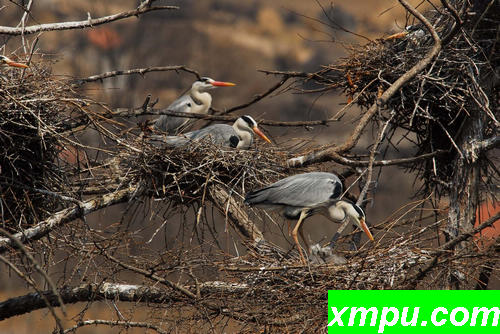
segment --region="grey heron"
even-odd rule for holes
[[[3,55],[0,55],[0,64],[5,64],[12,67],[24,68],[28,68],[29,66],[25,64],[19,63],[16,62]]]
[[[282,179],[268,186],[258,190],[247,193],[245,199],[245,203],[251,206],[256,206],[264,208],[277,208],[282,210],[285,218],[298,220],[292,232],[292,236],[298,249],[302,262],[306,264],[297,236],[298,232],[309,250],[308,244],[302,233],[302,223],[306,218],[316,214],[321,214],[330,220],[336,223],[342,223],[337,232],[332,239],[332,244],[350,221],[362,229],[367,235],[370,240],[374,240],[372,235],[368,227],[365,222],[365,215],[362,209],[357,205],[345,199],[340,199],[343,189],[341,181],[335,174],[324,172],[312,172],[292,176]]]
[[[207,91],[219,87],[224,87],[235,86],[235,83],[228,82],[216,81],[207,77],[203,77],[193,83],[190,90],[172,103],[167,108],[168,111],[199,113],[206,114],[211,106],[212,97]],[[163,115],[155,121],[155,128],[168,133],[169,134],[176,134],[179,129],[188,122],[188,119],[184,117],[178,117],[166,115]]]
[[[193,141],[199,141],[205,139],[209,139],[212,143],[216,145],[241,149],[246,149],[250,147],[253,142],[254,133],[258,135],[267,142],[272,143],[258,127],[257,123],[251,116],[245,115],[238,118],[233,125],[221,124],[216,124],[197,130],[189,132],[176,136],[166,136],[163,140],[168,145],[178,147],[186,145]]]

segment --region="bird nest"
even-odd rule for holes
[[[460,30],[453,31],[456,24],[454,17],[445,9],[427,11],[426,17],[440,37],[443,44],[441,51],[428,68],[420,72],[393,95],[375,116],[374,121],[388,121],[393,128],[398,128],[408,131],[404,137],[411,143],[419,146],[416,155],[439,151],[443,153],[431,160],[427,160],[412,164],[410,168],[419,170],[426,180],[425,185],[437,189],[450,184],[452,172],[454,167],[451,162],[458,152],[460,138],[464,130],[463,125],[469,119],[479,114],[481,120],[485,125],[485,136],[495,135],[498,127],[498,89],[495,85],[495,70],[500,63],[500,57],[498,51],[498,24],[500,17],[500,10],[497,2],[478,19],[471,22],[465,22]],[[410,70],[416,64],[428,55],[435,43],[430,33],[424,25],[420,23],[409,27],[401,33],[363,45],[354,45],[348,48],[349,56],[317,72],[309,78],[326,89],[341,89],[348,97],[348,102],[367,109],[374,104],[385,90]],[[393,138],[394,132],[388,131],[387,139]],[[459,8],[463,1],[457,1],[453,3]]]
[[[11,231],[19,231],[43,219],[60,206],[60,194],[68,180],[65,168],[65,161],[59,158],[69,142],[63,135],[70,129],[71,118],[76,113],[81,114],[79,99],[65,81],[51,76],[50,64],[41,62],[36,64],[36,70],[23,71],[13,68],[1,67],[0,73],[0,204],[2,215],[2,227]]]
[[[146,139],[145,145],[140,147],[140,151],[134,150],[128,151],[125,160],[134,164],[131,168],[134,172],[129,175],[131,182],[137,181],[144,182],[152,195],[161,198],[165,198],[174,203],[187,205],[193,201],[201,201],[208,187],[215,184],[223,185],[236,197],[243,198],[246,191],[275,180],[287,175],[286,159],[289,158],[290,154],[278,148],[267,147],[263,144],[256,149],[246,150],[238,150],[217,146],[208,141],[195,142],[181,149],[159,148],[149,144]]]

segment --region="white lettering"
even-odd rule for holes
[[[420,307],[415,307],[413,313],[412,318],[408,323],[407,318],[407,316],[409,308],[410,307],[404,307],[403,310],[401,318],[401,324],[406,327],[407,326],[416,326],[418,318],[419,311]]]
[[[436,320],[437,314],[440,312],[444,314],[448,314],[448,312],[446,308],[442,307],[438,307],[434,309],[431,315],[431,321],[433,324],[434,325],[439,327],[445,324],[447,320],[446,319],[442,319],[439,321]]]
[[[368,309],[367,309],[363,307],[356,308],[358,307],[352,307],[351,309],[349,321],[348,326],[353,326],[354,324],[355,318],[358,311],[362,313],[361,314],[359,326],[364,326],[368,312],[371,312],[371,316],[370,326],[375,326],[376,324],[377,319],[378,311],[376,307],[372,307]]]
[[[479,312],[483,312],[483,316],[481,324],[481,326],[486,326],[488,321],[489,314],[494,311],[493,323],[492,321],[492,326],[498,326],[498,324],[500,313],[500,309],[497,307],[493,307],[489,309],[485,307],[474,307],[473,310],[470,326],[475,326],[476,324],[476,320],[479,314]]]
[[[397,308],[393,307],[384,307],[382,311],[380,322],[379,326],[378,333],[383,333],[384,331],[384,327],[387,326],[391,327],[395,325],[398,321],[399,319],[399,312]],[[389,312],[392,312],[392,320],[389,322],[387,322],[387,316]]]
[[[339,313],[336,307],[331,307],[334,317],[334,319],[328,323],[328,326],[332,326],[337,322],[339,326],[343,326],[343,323],[341,318],[342,314],[350,307],[344,307]]]
[[[450,322],[455,326],[463,326],[469,319],[469,314],[468,310],[464,307],[458,307],[453,309],[450,315]],[[463,313],[463,317],[461,321],[459,323],[456,319],[456,316],[458,312],[462,312]]]

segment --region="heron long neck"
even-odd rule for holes
[[[328,208],[329,218],[335,222],[340,223],[344,221],[347,217],[347,215],[344,206],[342,203],[343,202],[339,202],[334,205]]]
[[[207,92],[201,92],[198,87],[193,87],[190,92],[191,97],[195,103],[192,107],[191,109],[193,113],[203,113],[203,114],[207,113],[211,105],[212,98],[210,94]]]
[[[240,122],[238,121],[233,124],[233,128],[238,136],[240,140],[238,143],[236,148],[247,148],[251,146],[253,142],[253,132],[250,128],[242,126]]]

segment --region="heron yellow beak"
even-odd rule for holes
[[[214,81],[210,83],[214,86],[223,87],[227,87],[234,86],[237,84],[229,82]]]
[[[271,143],[270,139],[259,129],[257,127],[253,127],[253,131],[258,135],[264,140],[269,143]]]
[[[374,238],[369,229],[368,226],[363,218],[362,219],[361,217],[360,222],[361,227],[365,233],[371,241],[374,241]]]
[[[4,61],[6,62],[5,63],[10,66],[13,67],[24,68],[28,68],[29,66],[25,64],[15,62],[9,59],[8,59]]]

